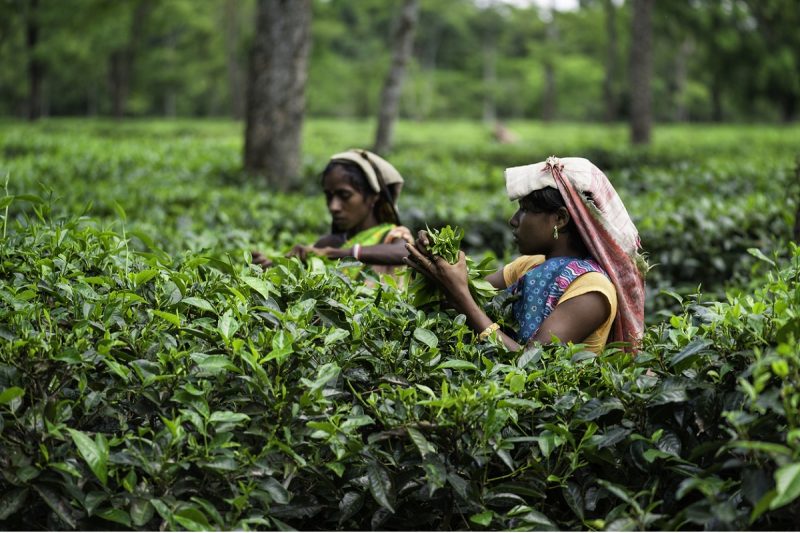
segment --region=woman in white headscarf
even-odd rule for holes
[[[367,265],[378,274],[391,273],[397,266],[403,265],[403,259],[408,255],[404,245],[414,241],[410,231],[400,223],[396,202],[405,180],[393,165],[376,154],[362,149],[352,149],[332,156],[322,174],[322,187],[332,221],[330,233],[321,237],[312,245],[296,245],[288,255],[299,257],[304,260],[310,254],[333,259],[352,258]],[[254,252],[252,261],[265,267],[271,265],[271,261],[260,253]]]
[[[549,343],[554,337],[563,342],[585,343],[588,349],[600,353],[608,341],[622,341],[629,350],[636,350],[644,328],[644,274],[648,268],[639,252],[640,243],[637,231],[619,197],[603,172],[585,158],[551,158],[539,163],[506,169],[506,186],[510,200],[519,200],[519,208],[510,221],[514,236],[522,256],[488,278],[496,288],[509,290],[517,296],[513,306],[517,330],[505,332],[476,304],[468,289],[464,256],[454,266],[428,252],[428,236],[422,231],[415,245],[408,245],[410,255],[406,262],[439,283],[456,309],[464,314],[481,341],[490,335],[498,335],[508,348],[514,350],[531,342]]]

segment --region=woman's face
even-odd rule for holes
[[[352,186],[348,175],[341,166],[335,166],[323,177],[323,190],[326,197],[327,206],[332,218],[333,226],[339,231],[347,232],[364,230],[374,224],[373,208],[378,196],[367,197]]]
[[[541,254],[548,255],[554,243],[553,234],[553,229],[558,220],[556,213],[550,213],[533,210],[523,199],[519,203],[519,207],[509,222],[520,253],[524,255],[530,255]]]

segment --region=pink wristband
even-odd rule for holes
[[[355,244],[352,249],[352,253],[354,258],[358,261],[361,259],[359,257],[361,249],[361,245],[359,244]]]

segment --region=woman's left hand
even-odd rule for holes
[[[459,260],[453,265],[440,256],[430,256],[419,249],[421,248],[427,252],[424,243],[420,243],[419,238],[416,245],[406,244],[409,255],[405,260],[406,264],[438,283],[453,298],[463,297],[469,293],[466,257],[463,251],[459,251]]]

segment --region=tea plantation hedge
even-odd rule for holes
[[[121,235],[86,220],[45,220],[14,230],[1,245],[0,374],[2,525],[8,529],[131,528],[467,529],[475,528],[711,529],[790,528],[796,524],[800,487],[800,430],[797,425],[800,316],[800,253],[794,246],[792,263],[770,272],[753,294],[723,302],[687,303],[685,312],[648,331],[643,351],[634,361],[612,348],[600,358],[575,346],[511,354],[495,344],[476,344],[464,321],[411,308],[395,287],[368,289],[318,262],[285,261],[267,273],[188,252],[175,259],[158,252],[131,252]]]
[[[308,188],[284,194],[265,192],[236,170],[238,144],[225,138],[228,124],[146,124],[113,128],[102,123],[53,123],[30,129],[15,125],[0,141],[8,182],[0,213],[0,529],[655,529],[794,529],[800,517],[800,391],[800,249],[787,241],[794,209],[792,163],[784,137],[757,136],[771,158],[736,157],[725,132],[717,132],[718,151],[691,164],[675,155],[701,154],[712,146],[658,145],[646,154],[600,146],[617,165],[615,180],[645,238],[663,244],[649,255],[657,266],[648,284],[671,288],[675,313],[652,307],[642,352],[633,360],[612,346],[600,357],[572,345],[512,353],[491,342],[477,344],[462,318],[409,305],[403,290],[386,285],[370,288],[320,261],[284,260],[265,273],[247,263],[252,247],[276,251],[325,228],[314,193],[318,170],[332,141],[310,141]],[[478,213],[471,250],[508,254],[495,240],[510,207],[487,174],[500,156],[469,128],[454,125],[475,136],[476,164],[457,146],[426,152],[425,128],[399,148],[397,158],[421,177],[408,183],[405,212],[429,221],[452,214],[458,223]],[[590,143],[578,133],[561,141],[577,151]],[[343,129],[339,143],[359,145],[356,130]],[[705,274],[714,292],[691,296]],[[310,134],[324,137],[331,124],[317,123]],[[512,162],[522,148],[503,148]]]

